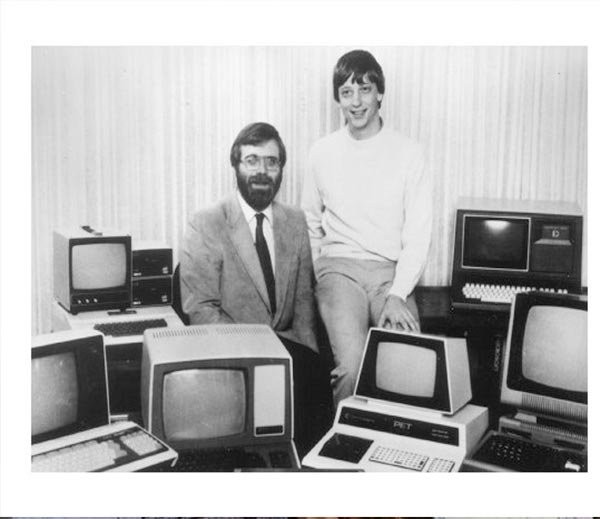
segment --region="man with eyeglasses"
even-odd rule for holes
[[[213,206],[195,214],[188,225],[181,260],[181,282],[182,306],[193,324],[222,323],[260,323],[269,325],[280,335],[318,351],[315,333],[315,312],[311,253],[305,218],[302,210],[274,201],[281,184],[283,171],[286,161],[286,149],[276,129],[270,124],[260,122],[250,124],[241,130],[231,147],[230,161],[237,179],[237,192]]]
[[[345,54],[337,61],[333,76],[333,94],[347,123],[342,128],[316,142],[309,154],[309,167],[304,183],[302,206],[306,213],[317,281],[316,294],[319,310],[329,338],[335,366],[332,372],[332,384],[335,404],[353,392],[369,327],[376,326],[414,331],[419,330],[418,312],[412,292],[425,266],[432,228],[432,201],[430,180],[426,172],[423,149],[415,142],[402,136],[384,123],[379,112],[385,89],[384,75],[380,65],[368,51],[356,50]]]

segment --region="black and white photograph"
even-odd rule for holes
[[[281,47],[36,47],[32,49],[33,238],[32,469],[36,471],[138,470],[122,437],[144,443],[140,454],[169,452],[170,469],[185,471],[257,470],[460,471],[587,472],[587,267],[586,263],[587,145],[587,53],[584,47]],[[95,438],[102,436],[108,458],[66,468],[59,451],[74,459],[73,445],[96,451]],[[164,468],[163,456],[142,468]]]
[[[232,18],[213,2],[189,2],[216,24],[207,38],[123,38],[14,38],[28,122],[14,131],[25,142],[27,181],[12,179],[2,161],[2,276],[10,294],[18,277],[13,265],[25,272],[17,301],[2,304],[2,455],[18,481],[51,497],[64,477],[79,500],[90,495],[89,477],[101,478],[100,490],[114,493],[114,503],[128,502],[126,481],[149,496],[142,507],[131,504],[126,513],[193,513],[188,490],[200,483],[208,495],[199,512],[220,515],[334,512],[370,511],[359,489],[386,489],[372,514],[393,514],[391,489],[401,484],[416,491],[405,507],[407,513],[542,513],[571,511],[559,495],[548,495],[543,507],[482,509],[496,480],[521,497],[527,489],[517,481],[549,481],[576,490],[587,505],[595,470],[587,435],[594,419],[588,409],[588,387],[593,388],[588,335],[588,299],[593,200],[588,170],[593,170],[594,44],[585,38],[425,39],[343,37],[328,39],[246,37],[248,27],[281,34],[281,10],[272,3],[228,4],[240,10],[232,28],[244,29],[228,40],[219,32]],[[292,485],[316,495],[316,502],[242,506],[267,480],[283,501]],[[476,508],[442,508],[468,478]],[[100,516],[119,509],[106,503],[73,505],[67,512]],[[325,507],[327,481],[350,495],[345,505]],[[45,513],[38,499],[21,507],[12,492],[5,512]],[[180,499],[172,509],[154,490],[172,486]],[[309,21],[316,4],[289,3]],[[16,262],[15,226],[26,253]],[[329,2],[324,12],[340,12],[343,2]],[[435,503],[418,504],[430,494],[440,495]],[[3,149],[9,126],[2,117]],[[15,200],[5,194],[14,180]],[[17,303],[25,314],[12,318]]]

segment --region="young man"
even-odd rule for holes
[[[282,336],[305,345],[317,352],[311,252],[304,215],[301,210],[274,201],[282,180],[283,168],[286,162],[286,150],[277,130],[267,123],[253,123],[242,129],[232,145],[230,159],[237,181],[238,191],[217,204],[194,215],[189,224],[184,241],[181,262],[181,290],[183,311],[189,315],[191,324],[226,323],[261,323],[269,325]]]
[[[306,213],[317,280],[316,296],[319,310],[329,337],[335,364],[332,381],[335,405],[353,391],[369,326],[382,326],[394,329],[419,330],[418,313],[412,292],[425,266],[430,241],[432,221],[432,202],[430,181],[425,170],[423,152],[419,145],[384,125],[379,113],[385,90],[385,79],[380,65],[368,51],[356,50],[341,56],[334,70],[333,92],[346,121],[345,126],[315,143],[309,155],[309,169],[304,185],[302,206]]]

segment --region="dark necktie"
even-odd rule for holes
[[[265,215],[261,213],[256,213],[256,219],[257,223],[256,227],[255,244],[261,266],[266,284],[270,302],[272,313],[274,316],[276,309],[275,282],[271,260],[268,247],[263,232],[262,226]]]

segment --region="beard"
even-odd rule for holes
[[[282,179],[281,171],[275,179],[265,174],[258,174],[245,177],[238,171],[236,173],[237,185],[241,195],[248,205],[253,209],[258,212],[262,211],[268,207],[275,197],[279,189]]]

